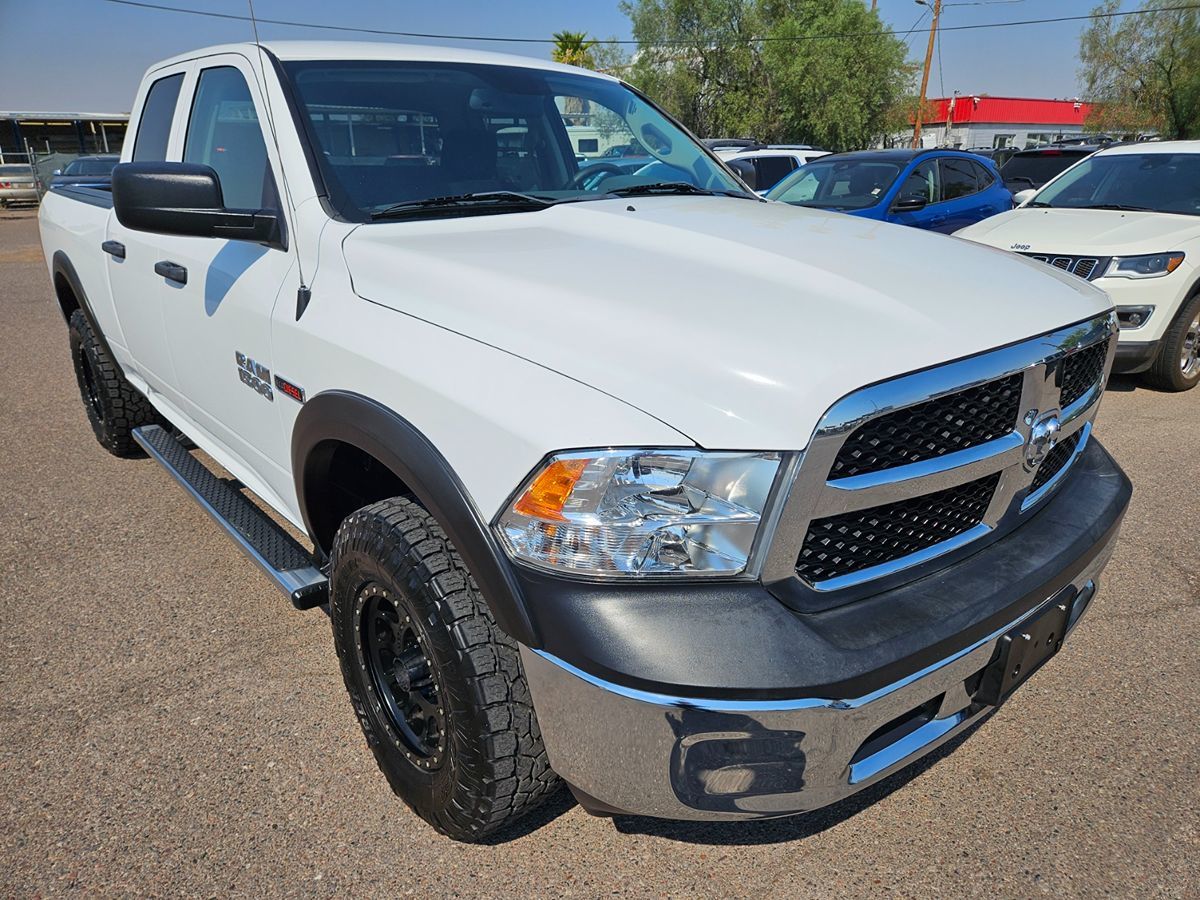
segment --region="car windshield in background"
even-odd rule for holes
[[[1002,167],[1001,174],[1003,181],[1017,189],[1037,187],[1048,182],[1073,164],[1087,156],[1087,152],[1065,152],[1053,151],[1039,151],[1031,155],[1015,154]]]
[[[819,160],[802,166],[766,193],[768,199],[808,207],[843,210],[850,209],[864,209],[875,205],[885,196],[901,170],[901,166],[895,163],[875,160]]]
[[[455,63],[309,61],[286,64],[333,204],[344,217],[359,221],[395,215],[462,214],[540,209],[558,202],[595,199],[650,185],[682,185],[678,193],[713,192],[747,196],[743,188],[707,152],[645,100],[615,81],[521,67]]]
[[[1059,208],[1095,208],[1200,215],[1200,153],[1118,153],[1091,157],[1039,193],[1029,205]]]
[[[110,176],[119,159],[80,159],[72,161],[64,170],[63,174],[70,176]]]
[[[23,176],[30,177],[34,174],[32,167],[28,165],[0,165],[0,175],[9,176]]]

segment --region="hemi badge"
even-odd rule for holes
[[[300,403],[305,403],[305,393],[302,388],[282,378],[277,373],[274,378],[276,388],[283,393]]]

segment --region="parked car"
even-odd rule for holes
[[[1193,389],[1200,381],[1200,141],[1146,143],[1116,146],[1088,156],[1050,182],[1017,209],[958,232],[961,237],[1019,253],[1104,288],[1116,305],[1121,328],[1114,372],[1143,374],[1160,389],[1179,391]]]
[[[949,233],[1012,207],[1012,198],[990,161],[966,152],[950,150],[909,150],[889,149],[852,152],[827,156],[801,167],[765,193],[767,199],[804,207],[834,210],[857,216]]]
[[[760,200],[657,107],[612,77],[529,58],[395,43],[270,42],[203,49],[156,64],[143,78],[111,189],[53,186],[40,211],[41,236],[84,407],[99,444],[119,457],[145,451],[169,472],[297,607],[328,603],[337,660],[368,746],[396,793],[441,832],[480,841],[544,801],[562,779],[588,811],[690,819],[768,818],[824,806],[883,779],[981,721],[1057,652],[1090,605],[1130,497],[1130,482],[1092,434],[1117,331],[1108,296],[1073,277],[968,243]],[[614,128],[653,137],[655,163],[582,189],[560,100],[584,100]],[[436,151],[430,164],[391,166],[401,115],[417,117]],[[344,127],[325,127],[329,110],[368,110],[377,133],[351,156]],[[520,117],[526,156],[505,157],[494,135]],[[245,492],[308,536],[311,546],[292,539]],[[88,455],[75,452],[71,477],[86,478]]]
[[[829,151],[795,148],[781,148],[741,151],[731,155],[720,154],[731,168],[754,190],[762,194],[798,168],[817,158],[829,155]]]
[[[38,204],[41,193],[39,178],[33,166],[26,164],[2,164],[0,168],[0,208],[6,208],[15,204]]]
[[[81,156],[71,161],[65,168],[55,171],[51,180],[51,185],[108,183],[114,166],[120,161],[120,155],[103,155]]]
[[[998,170],[1002,172],[1003,167],[1012,156],[1019,152],[1018,148],[1012,147],[1005,147],[1003,148],[966,148],[967,152],[990,159]]]
[[[1045,147],[1021,151],[1012,155],[999,170],[1006,187],[1015,195],[1026,191],[1037,190],[1071,166],[1103,147],[1095,144]]]

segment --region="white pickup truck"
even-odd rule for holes
[[[215,47],[165,61],[146,74],[112,186],[54,186],[40,209],[42,241],[87,413],[99,442],[113,454],[157,459],[299,608],[327,603],[344,680],[369,745],[397,794],[440,831],[476,840],[513,821],[564,781],[590,813],[735,820],[795,813],[829,804],[889,775],[985,717],[1057,650],[1092,600],[1130,497],[1130,483],[1091,433],[1117,342],[1111,301],[1086,281],[992,249],[881,223],[763,202],[654,103],[614,78],[530,59],[390,44],[282,43]],[[615,144],[637,140],[655,159],[636,172],[579,170],[574,135],[602,130]],[[233,477],[205,466],[196,446]]]

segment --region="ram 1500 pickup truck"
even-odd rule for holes
[[[112,187],[54,186],[40,209],[41,236],[85,408],[99,443],[118,456],[146,454],[161,463],[298,608],[327,603],[343,678],[369,746],[396,793],[432,825],[457,839],[476,840],[511,822],[565,782],[588,812],[688,819],[742,819],[792,814],[832,803],[897,771],[985,717],[1057,651],[1092,601],[1130,495],[1130,483],[1092,433],[1118,331],[1111,302],[1087,281],[993,249],[876,222],[762,201],[656,104],[615,78],[531,59],[416,46],[286,42],[215,47],[164,61],[145,75]],[[654,158],[633,172],[577,163],[581,140],[639,144]]]

